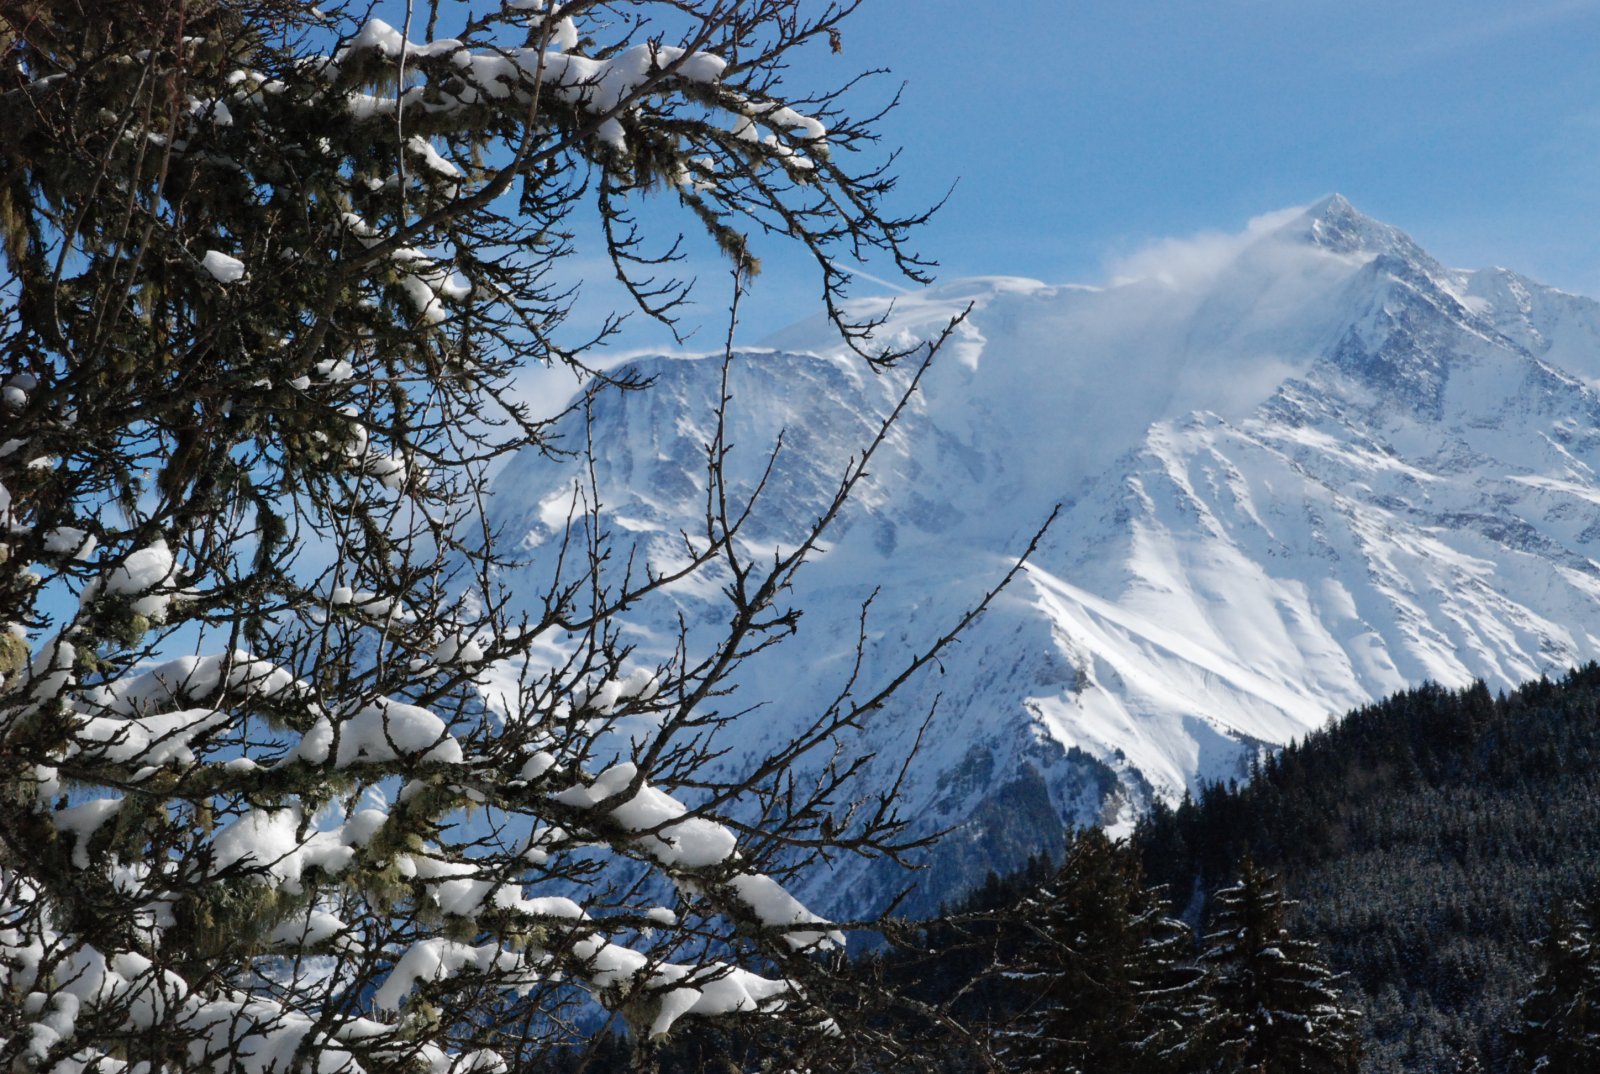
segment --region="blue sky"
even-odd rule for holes
[[[1163,0],[1010,0],[996,5],[960,0],[868,0],[844,33],[844,53],[795,70],[797,82],[882,65],[894,72],[883,88],[905,81],[903,105],[882,124],[887,143],[900,145],[904,205],[933,200],[958,182],[947,207],[925,231],[921,247],[942,263],[941,279],[977,274],[1025,275],[1056,282],[1097,282],[1108,264],[1162,238],[1204,231],[1237,231],[1254,215],[1341,192],[1365,212],[1408,231],[1437,257],[1460,268],[1502,264],[1559,287],[1600,296],[1600,0],[1389,0]],[[815,286],[767,249],[770,271],[747,308],[745,339],[803,315]]]

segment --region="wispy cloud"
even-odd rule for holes
[[[1178,288],[1209,280],[1238,257],[1242,251],[1263,236],[1283,226],[1304,212],[1307,207],[1299,206],[1264,214],[1250,220],[1243,231],[1230,233],[1209,231],[1187,236],[1166,238],[1147,245],[1130,254],[1109,259],[1105,271],[1107,281],[1114,286],[1140,280],[1153,280]]]

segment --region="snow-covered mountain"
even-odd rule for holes
[[[869,671],[880,676],[947,626],[1003,572],[1056,502],[1065,508],[1028,570],[932,673],[914,681],[850,748],[871,753],[876,778],[893,777],[938,701],[904,789],[905,812],[927,829],[955,825],[923,879],[931,901],[1054,842],[1065,823],[1128,824],[1149,801],[1239,773],[1264,744],[1280,744],[1365,701],[1428,679],[1456,685],[1481,676],[1495,689],[1600,656],[1600,305],[1500,270],[1447,270],[1404,235],[1335,198],[1256,220],[1243,234],[1146,257],[1140,277],[1105,288],[1063,287],[1010,278],[967,279],[861,309],[886,315],[882,342],[926,339],[971,306],[824,552],[802,575],[796,602],[806,609],[799,636],[751,666],[745,689],[770,703],[741,724],[728,764],[791,728],[847,670],[861,600],[876,587]],[[903,385],[906,373],[876,374],[848,355],[820,320],[795,326],[732,363],[734,475],[749,487],[781,430],[785,446],[748,540],[782,545],[814,518]],[[605,523],[661,562],[703,513],[703,457],[721,369],[717,359],[661,358],[637,363],[655,387],[597,399],[590,428]],[[531,579],[547,577],[574,475],[531,454],[515,460],[499,477],[492,521],[526,541]],[[845,864],[804,893],[822,905],[869,904],[906,878],[888,869]],[[688,588],[636,614],[642,640],[670,636],[675,615],[712,615],[709,590]]]

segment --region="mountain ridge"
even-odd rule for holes
[[[862,299],[856,313],[885,317],[876,341],[902,347],[932,337],[970,304],[820,557],[806,568],[794,599],[808,611],[793,645],[765,655],[741,685],[767,707],[736,730],[732,757],[778,735],[846,666],[860,602],[876,588],[865,671],[879,677],[979,598],[1057,502],[1064,511],[1027,571],[949,655],[847,748],[874,756],[866,778],[885,781],[921,737],[903,792],[922,829],[957,828],[921,885],[924,904],[967,884],[985,839],[1009,857],[1052,841],[1037,817],[1127,827],[1146,805],[1240,773],[1260,749],[1305,734],[1336,714],[1429,678],[1454,686],[1480,677],[1499,689],[1600,656],[1600,395],[1600,305],[1501,270],[1447,270],[1396,228],[1369,219],[1336,194],[1307,208],[1260,216],[1242,233],[1162,251],[1132,266],[1144,273],[1103,288],[1055,286],[1011,276],[961,280],[897,299]],[[734,490],[751,490],[780,431],[785,439],[749,540],[782,545],[815,517],[849,458],[891,409],[908,372],[871,373],[814,320],[779,333],[729,363]],[[671,562],[679,529],[703,503],[705,419],[720,389],[720,361],[661,357],[634,367],[656,381],[649,391],[598,396],[591,425],[604,524],[659,565]],[[526,456],[500,476],[490,515],[504,531],[522,534],[535,571],[565,521],[570,474]],[[807,893],[835,909],[881,901],[905,876],[846,862]],[[714,614],[714,584],[637,612],[651,636]]]

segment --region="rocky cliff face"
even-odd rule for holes
[[[1053,843],[1065,823],[1128,824],[1149,801],[1239,774],[1262,746],[1283,743],[1357,704],[1426,679],[1504,687],[1600,654],[1600,305],[1499,270],[1446,270],[1406,236],[1332,197],[1306,210],[1265,217],[1197,262],[1109,288],[1054,287],[1017,278],[960,281],[896,301],[879,338],[903,343],[929,337],[971,306],[824,552],[801,575],[799,636],[750,665],[746,700],[766,703],[739,724],[728,765],[790,729],[847,671],[861,603],[875,588],[867,672],[880,677],[951,622],[1002,573],[1056,502],[1064,511],[1026,573],[941,664],[909,686],[848,749],[872,754],[867,779],[891,780],[920,738],[901,799],[922,830],[954,829],[915,881],[924,906]],[[733,361],[729,374],[735,486],[752,489],[780,432],[784,442],[747,539],[755,546],[789,542],[821,511],[844,468],[892,406],[906,374],[875,374],[847,357],[819,324],[804,323]],[[595,442],[600,523],[658,565],[671,562],[704,506],[704,450],[722,367],[717,359],[663,358],[637,363],[657,384],[648,392],[599,395],[586,432],[575,419],[568,435]],[[545,580],[572,502],[573,472],[533,455],[515,460],[499,478],[492,521],[528,549],[527,578]],[[713,624],[719,613],[713,578],[636,610],[642,655],[672,636],[677,619]],[[897,871],[845,862],[805,894],[824,906],[861,908],[908,881]]]

